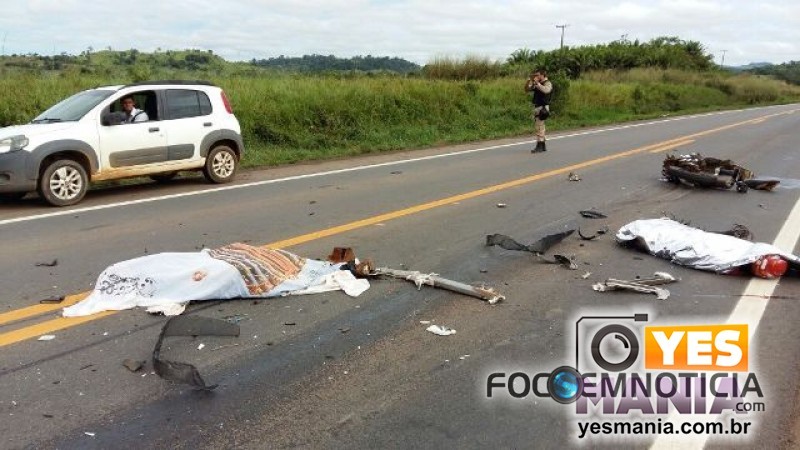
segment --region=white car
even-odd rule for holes
[[[80,92],[58,103],[27,124],[0,128],[0,198],[19,198],[34,190],[48,203],[55,206],[65,206],[77,203],[84,197],[90,182],[147,175],[158,181],[170,180],[180,171],[200,169],[211,183],[222,183],[233,181],[243,150],[240,126],[222,89],[207,82],[195,81],[153,81],[120,86],[106,86]],[[129,123],[125,120],[122,99],[131,96],[144,113]]]

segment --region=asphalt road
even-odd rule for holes
[[[800,125],[800,104],[685,117],[564,133],[550,138],[547,153],[531,155],[532,142],[520,139],[414,151],[242,173],[237,184],[212,191],[196,176],[161,185],[147,182],[92,191],[79,206],[52,210],[33,198],[0,206],[0,347],[0,448],[433,448],[445,446],[463,448],[648,447],[661,444],[655,436],[597,435],[578,440],[579,421],[602,420],[602,416],[575,418],[575,407],[539,397],[486,399],[486,375],[498,371],[532,373],[574,363],[574,318],[590,313],[645,313],[664,323],[725,323],[738,305],[757,326],[750,349],[750,372],[757,372],[767,411],[736,417],[756,423],[748,436],[710,436],[691,445],[778,447],[797,446],[795,422],[800,360],[800,285],[794,276],[781,279],[770,298],[743,297],[750,279],[696,271],[618,246],[609,234],[591,242],[572,236],[557,246],[558,252],[575,256],[579,271],[538,263],[528,254],[485,247],[485,235],[500,232],[526,243],[574,218],[588,231],[607,225],[613,231],[631,220],[669,215],[705,229],[722,230],[739,223],[750,227],[758,241],[773,242],[780,233],[791,238],[784,250],[797,253],[798,224],[787,220],[799,199],[797,130]],[[370,289],[355,299],[340,292],[268,300],[197,303],[187,313],[219,318],[240,315],[241,337],[173,339],[168,347],[171,357],[196,364],[205,378],[220,385],[213,393],[196,392],[154,376],[149,358],[164,319],[135,309],[80,321],[59,318],[58,309],[41,312],[40,299],[89,291],[99,273],[109,264],[147,254],[213,247],[235,242],[278,245],[303,256],[323,259],[334,246],[349,246],[381,265],[432,272],[458,281],[491,285],[507,297],[494,307],[476,299],[396,280],[374,280]],[[662,158],[672,149],[731,159],[761,175],[784,178],[784,186],[773,192],[697,191],[659,181]],[[665,270],[680,278],[665,302],[645,293],[594,293],[591,284],[609,277],[627,279],[650,274]],[[458,333],[443,338],[427,332],[421,320],[452,327]],[[133,373],[121,365],[125,358],[148,360],[143,372]],[[592,207],[609,215],[605,220],[580,219],[577,212]],[[53,341],[37,341],[42,334],[55,334]],[[579,174],[581,181],[567,181],[568,172]]]

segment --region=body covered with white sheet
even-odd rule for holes
[[[159,312],[169,315],[180,314],[190,301],[248,298],[264,298],[308,293],[343,289],[350,295],[357,296],[369,287],[368,281],[355,279],[349,271],[341,270],[341,265],[312,259],[301,258],[288,252],[249,246],[242,244],[233,244],[219,249],[190,253],[162,253],[140,257],[111,265],[102,272],[91,294],[84,300],[63,310],[63,315],[68,317],[89,315],[107,310],[121,310],[144,306],[150,312]]]
[[[636,242],[653,255],[661,257],[677,264],[703,270],[722,272],[753,263],[764,255],[779,255],[793,265],[800,265],[800,258],[769,244],[752,242],[723,234],[708,232],[688,226],[667,218],[637,220],[620,228],[616,235],[617,240],[621,242]]]

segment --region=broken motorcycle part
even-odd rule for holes
[[[677,281],[679,280],[667,272],[655,272],[652,278],[648,278],[632,280],[621,280],[610,278],[601,283],[597,283],[592,286],[595,291],[602,292],[623,289],[637,292],[655,294],[659,300],[666,300],[670,294],[668,290],[657,286]]]
[[[662,174],[667,181],[675,183],[683,183],[698,187],[729,189],[735,187],[738,192],[745,193],[750,189],[754,189],[771,191],[779,184],[780,180],[770,180],[756,179],[751,171],[728,160],[723,160],[710,157],[704,157],[697,153],[679,156],[669,155],[665,158],[662,167]]]
[[[506,250],[525,251],[537,254],[543,254],[552,247],[563,240],[574,232],[575,228],[570,227],[569,229],[545,236],[529,245],[525,245],[521,244],[512,238],[502,234],[498,234],[486,235],[486,246],[498,246]]]
[[[422,285],[427,285],[478,298],[488,302],[490,304],[494,304],[506,298],[492,289],[484,286],[475,286],[443,278],[434,273],[424,274],[418,271],[399,270],[383,267],[374,270],[371,274],[375,276],[383,275],[412,281],[420,290]]]

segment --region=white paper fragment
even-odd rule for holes
[[[437,325],[432,325],[425,330],[437,335],[442,336],[448,336],[454,334],[456,334],[456,330],[445,326]]]

